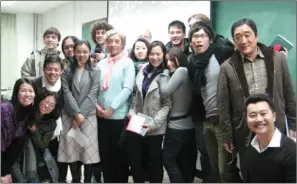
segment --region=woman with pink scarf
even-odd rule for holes
[[[115,30],[111,30],[107,32],[107,46],[109,53],[108,57],[100,61],[97,66],[101,70],[100,89],[98,96],[97,112],[98,128],[98,135],[100,150],[99,148],[102,164],[104,183],[128,183],[128,175],[129,169],[124,154],[124,150],[119,144],[121,133],[124,127],[125,121],[129,108],[130,103],[129,99],[132,93],[135,80],[135,71],[133,61],[128,56],[127,52],[124,51],[126,40],[125,36]],[[93,168],[94,175],[97,181],[96,168]]]

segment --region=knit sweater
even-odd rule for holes
[[[260,153],[254,148],[250,147],[246,154],[245,160],[246,170],[246,183],[285,183],[296,183],[296,143],[292,140],[286,136],[282,134],[281,137],[281,142],[280,147],[268,147],[265,151]]]
[[[27,120],[25,120],[26,114],[25,108],[22,109],[18,117],[20,119],[22,119],[18,122],[14,122],[13,114],[14,110],[12,103],[8,101],[1,104],[1,176],[4,176],[8,174],[11,174],[11,167],[20,154],[22,149],[23,149],[24,137],[26,136],[27,132]]]

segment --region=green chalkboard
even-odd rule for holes
[[[213,17],[214,29],[219,33],[225,36],[231,38],[231,27],[234,22],[242,18],[249,18],[254,20],[257,25],[259,36],[259,41],[267,45],[269,45],[275,38],[279,34],[285,37],[293,43],[295,47],[290,50],[288,57],[288,62],[293,82],[295,92],[296,92],[296,1],[236,1],[222,2],[218,1],[213,3]]]
[[[102,18],[104,19],[100,19],[88,22],[82,24],[82,38],[90,42],[92,50],[94,50],[95,46],[95,44],[92,39],[91,37],[91,33],[92,25],[93,23],[98,21],[107,22],[107,18]]]

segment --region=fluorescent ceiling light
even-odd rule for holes
[[[17,1],[1,1],[1,6],[11,6]]]

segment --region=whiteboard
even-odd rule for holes
[[[142,30],[146,28],[151,31],[152,35],[152,40],[160,40],[165,44],[169,41],[168,30],[168,24],[175,20],[179,20],[183,22],[186,26],[186,35],[189,31],[188,22],[188,17],[192,15],[197,13],[201,13],[205,14],[210,18],[210,1],[109,1],[108,22],[112,25],[117,29],[125,34],[127,38],[126,48],[131,48],[133,44]]]

